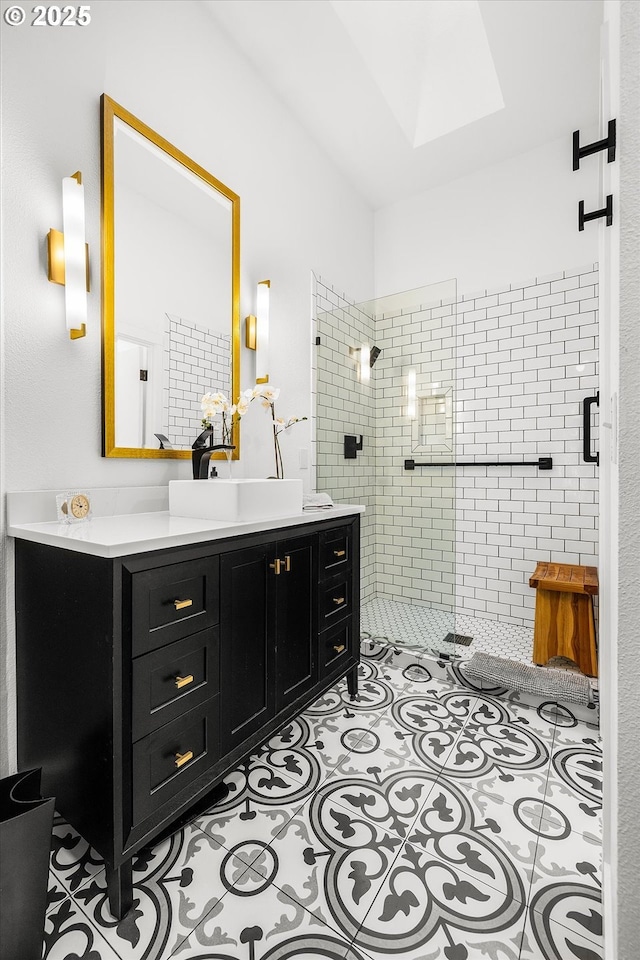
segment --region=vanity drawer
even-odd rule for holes
[[[175,642],[133,660],[132,697],[132,740],[135,741],[219,693],[219,628],[216,626],[193,636]]]
[[[342,575],[333,578],[320,586],[319,629],[325,629],[351,611],[351,574],[348,570]]]
[[[214,625],[219,622],[219,561],[217,556],[200,560],[186,561],[132,574],[132,655],[137,656]]]
[[[333,575],[346,568],[351,563],[351,532],[349,528],[344,527],[322,533],[320,537],[320,574],[322,579],[325,575]]]
[[[189,711],[176,720],[163,726],[148,736],[134,743],[132,753],[132,774],[133,824],[139,823],[189,783],[201,775],[219,759],[219,697],[214,697],[205,703]]]
[[[339,669],[343,662],[351,658],[353,647],[353,618],[346,618],[334,627],[320,634],[319,641],[319,664],[320,672],[324,675],[328,675],[335,669]]]

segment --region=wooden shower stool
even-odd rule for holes
[[[555,656],[562,656],[574,661],[587,676],[597,676],[597,663],[593,598],[598,592],[598,581],[597,568],[584,566],[539,562],[528,584],[536,589],[533,658],[534,663],[542,665]]]

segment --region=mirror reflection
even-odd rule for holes
[[[239,380],[238,252],[239,197],[108,98],[104,97],[104,272],[105,456],[189,456],[192,443],[201,430],[201,396],[219,391],[236,400]]]

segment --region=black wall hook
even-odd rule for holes
[[[616,120],[614,119],[608,121],[608,134],[606,138],[580,147],[580,134],[579,130],[573,132],[573,170],[576,171],[580,168],[580,160],[585,157],[607,149],[607,163],[615,162],[616,150]]]
[[[585,222],[604,217],[606,217],[606,225],[610,227],[613,223],[613,195],[609,194],[606,198],[606,206],[601,209],[587,213],[585,213],[583,200],[579,201],[578,214],[578,227],[579,231],[583,231]]]

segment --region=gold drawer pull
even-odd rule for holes
[[[332,598],[334,603],[337,605],[343,604],[345,602],[345,598],[343,597],[337,597]]]
[[[335,557],[341,557],[346,555],[346,550],[342,549],[343,550],[334,550],[333,552]]]
[[[175,677],[175,684],[178,689],[180,689],[192,683],[194,679],[193,675],[188,675],[184,677],[178,676]]]
[[[339,644],[341,645],[334,645],[333,649],[336,653],[340,653],[344,651],[345,649],[345,645],[343,644]]]
[[[284,562],[285,572],[290,572],[291,570],[291,558],[288,554],[287,556],[286,554]]]
[[[177,599],[173,601],[176,610],[180,610],[189,607],[193,605],[193,601],[191,599],[179,600]]]
[[[175,758],[175,765],[179,768],[185,764],[193,758],[193,752],[189,750],[185,754],[176,753]]]
[[[281,571],[282,561],[276,558],[273,563],[269,563],[269,567],[274,570],[275,575],[280,575]]]

